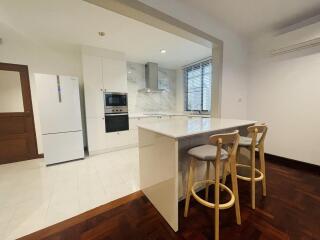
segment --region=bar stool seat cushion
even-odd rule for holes
[[[204,161],[212,161],[216,159],[217,147],[213,145],[202,145],[197,147],[191,148],[188,152],[188,154],[196,158],[197,159]],[[227,151],[223,149],[221,149],[221,156],[220,160],[224,160],[228,159],[229,155]]]
[[[240,146],[244,146],[246,147],[251,146],[252,140],[252,138],[248,137],[240,136],[239,145]],[[258,145],[259,141],[259,139],[257,139],[256,145]]]

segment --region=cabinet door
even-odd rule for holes
[[[134,118],[129,118],[129,129],[132,130],[136,130],[137,128],[137,124],[140,120],[137,118],[138,119]]]
[[[87,118],[87,129],[88,141],[88,145],[89,153],[92,153],[93,151],[102,150],[106,148],[105,137],[106,133],[105,132],[105,122],[104,118]]]
[[[102,62],[103,68],[103,83],[105,91],[110,92],[127,92],[127,75],[126,62],[123,60],[118,60],[103,58]]]
[[[85,94],[86,116],[90,118],[96,118],[104,116],[104,106],[103,89],[102,66],[102,58],[100,57],[85,55],[83,55],[82,60],[83,68],[84,90]]]
[[[106,149],[110,149],[114,148],[128,145],[126,137],[129,131],[119,131],[121,132],[116,132],[106,133],[105,136],[105,147]]]
[[[128,133],[127,141],[128,145],[131,145],[138,144],[138,130],[136,129],[130,129]]]
[[[138,143],[137,130],[136,130],[130,129],[132,130],[116,132],[108,133],[105,134],[105,144],[106,142],[105,148],[108,149],[123,147],[131,145],[136,144]]]
[[[112,132],[108,133],[105,133],[104,138],[105,143],[105,147],[103,148],[108,149],[109,149],[117,147],[119,144],[119,138],[117,132]]]

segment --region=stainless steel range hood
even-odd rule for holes
[[[139,90],[139,92],[150,93],[158,93],[163,91],[163,89],[159,89],[158,74],[158,64],[156,63],[148,62],[145,66],[145,71],[146,87],[142,89]]]

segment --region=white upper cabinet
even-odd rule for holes
[[[104,90],[107,92],[127,92],[127,73],[126,62],[123,60],[119,60],[107,58],[102,58],[103,74],[103,80]]]
[[[85,99],[86,111],[86,117],[93,118],[98,117],[100,118],[104,116],[104,106],[103,89],[102,66],[102,58],[98,56],[84,55],[82,57],[83,72],[84,84]]]

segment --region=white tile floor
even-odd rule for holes
[[[128,149],[89,157],[84,160],[77,161],[46,167],[43,159],[26,161],[12,164],[0,165],[0,240],[9,240],[14,239],[51,225],[111,201],[139,190],[139,171],[138,148]]]

